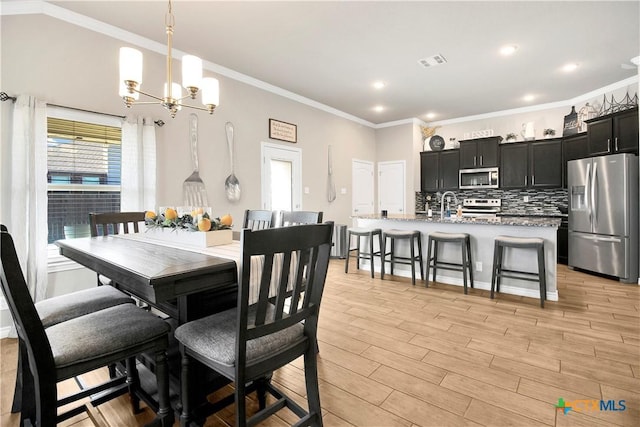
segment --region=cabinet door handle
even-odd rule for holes
[[[480,159],[480,164],[482,167],[483,163],[483,157],[481,154]]]
[[[617,152],[619,150],[618,145],[618,137],[615,137],[614,143],[615,151]]]
[[[473,162],[474,166],[478,165],[476,163],[476,157],[478,156],[474,156],[473,158]]]
[[[524,183],[525,187],[527,186],[528,182],[528,176],[525,175],[524,178]]]
[[[611,138],[607,139],[607,142],[608,146],[607,151],[610,152],[611,150],[611,143],[610,145],[611,141],[610,139]]]
[[[535,186],[535,177],[536,176],[532,175],[532,186]]]

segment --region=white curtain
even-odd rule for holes
[[[35,302],[46,298],[47,282],[48,245],[47,192],[47,161],[46,104],[31,96],[21,94],[14,104],[11,136],[8,149],[3,151],[2,161],[3,177],[9,181],[3,184],[2,198],[3,212],[3,221],[13,237],[20,263]]]
[[[131,118],[127,117],[122,126],[122,147],[121,200],[121,211],[143,211],[156,209],[156,140],[154,123],[153,119],[140,117]]]

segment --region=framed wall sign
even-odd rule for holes
[[[297,125],[280,121],[273,119],[269,119],[269,138],[288,142],[297,143]]]

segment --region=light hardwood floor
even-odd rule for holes
[[[638,425],[640,421],[640,288],[558,267],[559,302],[547,302],[542,310],[537,299],[499,295],[496,300],[489,299],[487,291],[472,290],[465,296],[460,287],[437,284],[426,289],[422,284],[412,287],[409,279],[397,277],[391,280],[371,279],[368,272],[355,270],[355,263],[345,276],[343,260],[332,260],[324,297],[319,328],[319,371],[324,422],[327,426],[445,426],[453,425],[582,426]],[[87,415],[79,415],[64,425],[83,426],[101,425],[101,415],[109,426],[137,426],[149,421],[153,414],[147,409],[136,417],[130,414],[127,397],[123,396],[94,410],[93,420]],[[16,427],[19,419],[9,413],[15,374],[15,340],[5,339],[1,342],[1,426]],[[289,391],[303,404],[305,393],[301,359],[274,373],[274,381]],[[579,400],[606,400],[625,401],[625,411],[573,410],[566,414],[556,408],[559,397],[568,402]],[[208,420],[206,426],[233,425],[233,407]],[[284,410],[262,425],[281,426],[292,422],[294,418]]]

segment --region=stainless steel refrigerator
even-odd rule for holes
[[[569,199],[569,249],[568,262],[569,266],[617,277],[624,283],[638,283],[638,157],[631,154],[616,154],[577,160],[568,162],[567,172]]]

